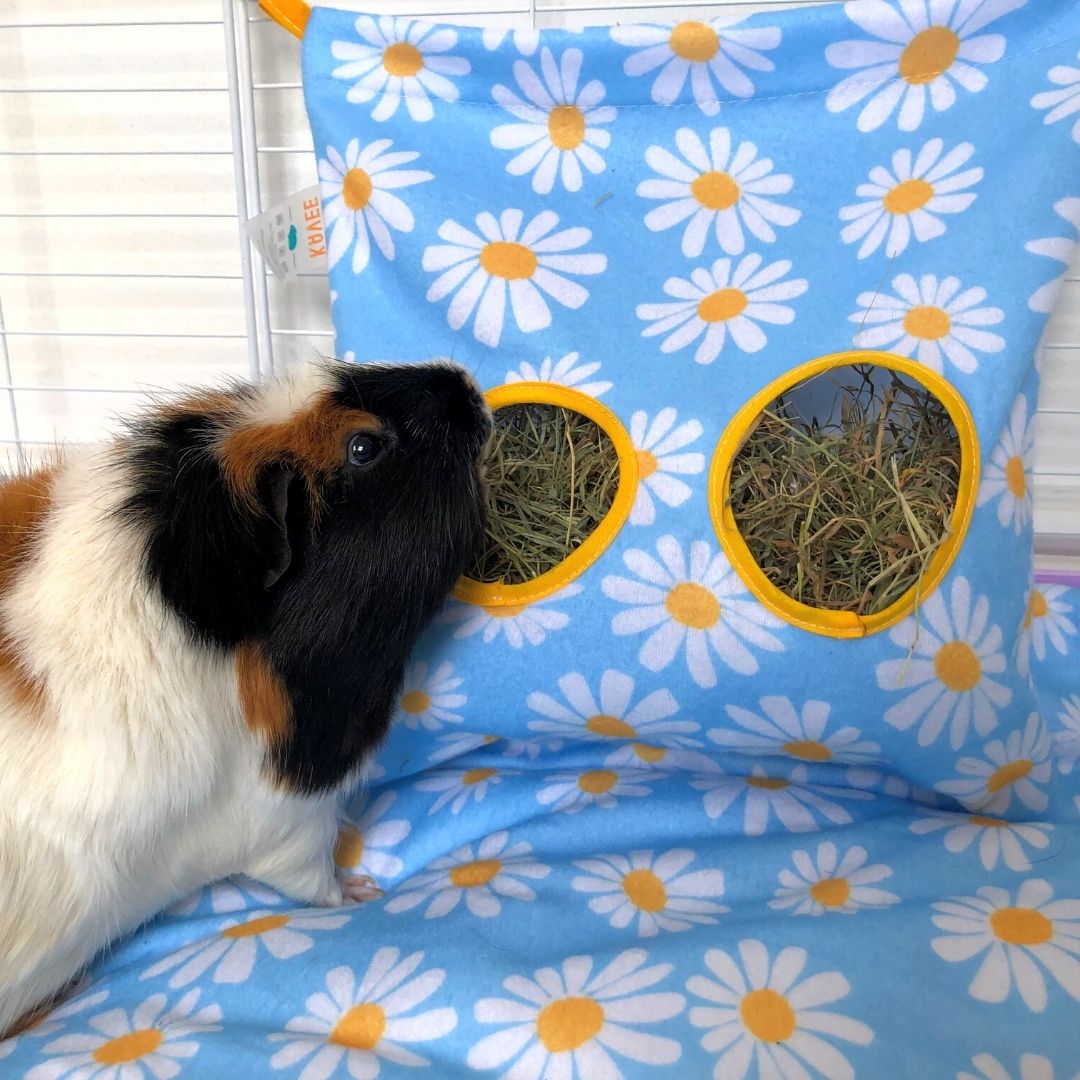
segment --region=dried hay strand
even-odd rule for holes
[[[828,421],[806,420],[792,401],[800,387],[779,396],[763,413],[733,462],[729,502],[737,525],[754,558],[774,586],[796,600],[813,607],[869,615],[884,610],[920,581],[932,556],[947,537],[958,488],[961,444],[947,409],[929,390],[890,371],[884,386],[871,377],[884,369],[855,365],[827,373],[828,378],[843,374]]]
[[[518,584],[533,580],[561,563],[587,539],[610,510],[619,484],[619,455],[610,437],[592,419],[561,407],[537,403],[504,406],[494,412],[494,432],[485,455],[486,476],[490,491],[486,536],[466,577],[483,583]]]

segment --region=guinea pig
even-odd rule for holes
[[[463,571],[483,531],[485,494],[479,461],[491,429],[490,413],[469,375],[449,363],[356,366],[325,361],[287,380],[202,393],[151,408],[99,449],[66,453],[52,466],[0,483],[0,1035],[21,1016],[62,989],[106,945],[174,901],[212,880],[242,872],[305,904],[333,906],[378,895],[370,878],[338,878],[332,858],[341,799],[389,728],[409,652]]]

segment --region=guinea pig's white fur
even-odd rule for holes
[[[42,476],[12,480],[0,488],[0,530],[11,565],[0,571],[0,1015],[0,1037],[20,1016],[59,992],[105,945],[196,887],[241,871],[301,902],[331,906],[376,894],[373,880],[338,877],[332,858],[342,786],[362,768],[363,752],[328,782],[304,786],[268,765],[268,731],[245,710],[238,672],[238,646],[205,640],[148,575],[143,523],[124,515],[136,483],[127,455],[143,434],[137,424],[129,436],[93,452],[68,453]],[[334,388],[339,369],[318,366],[282,385],[243,390],[227,401],[224,431],[283,423]],[[373,418],[385,426],[387,417],[371,407]],[[444,577],[450,582],[461,566],[453,565]]]

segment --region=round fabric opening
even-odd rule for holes
[[[484,458],[489,493],[487,533],[469,569],[455,591],[457,597],[486,605],[524,604],[554,591],[582,572],[605,548],[628,516],[636,480],[636,459],[628,436],[613,414],[586,394],[545,383],[518,383],[491,391],[487,396],[493,410],[494,432]]]
[[[755,593],[775,612],[804,628],[845,636],[863,635],[898,621],[934,589],[958,549],[970,515],[976,459],[970,414],[954,389],[921,366],[898,356],[862,353],[821,360],[789,373],[742,409],[722,440],[714,464],[710,494],[721,541]]]

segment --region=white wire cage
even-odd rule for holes
[[[230,374],[261,378],[305,356],[334,351],[326,275],[308,271],[286,285],[270,274],[242,227],[247,219],[316,180],[315,161],[302,99],[299,44],[248,0],[54,0],[0,0],[0,195],[0,355],[6,408],[0,409],[0,447],[10,464],[24,466],[45,446],[94,440],[146,392]],[[1041,569],[1080,571],[1080,319],[1080,268],[1067,275],[1062,308],[1048,334],[1036,464],[1036,545]],[[818,0],[491,0],[334,0],[341,7],[518,29],[622,21],[662,11],[665,17],[810,5]]]

